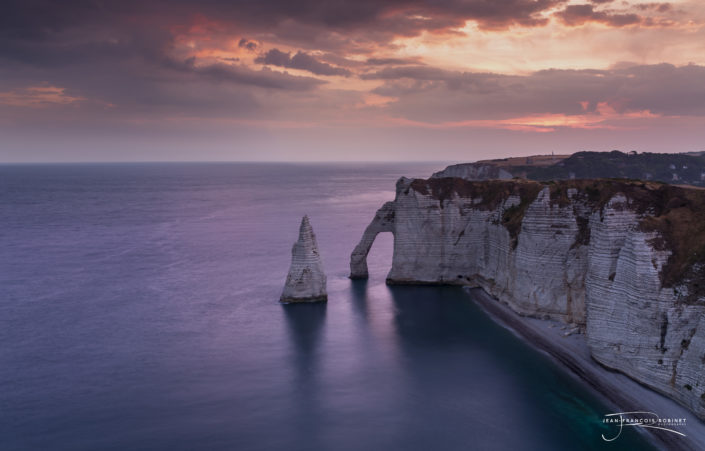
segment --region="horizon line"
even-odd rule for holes
[[[46,161],[0,161],[0,165],[64,164],[164,164],[182,164],[186,163],[207,164],[217,163],[220,164],[337,164],[344,163],[354,164],[359,163],[402,164],[406,163],[410,164],[419,163],[452,163],[456,161],[465,161],[467,160],[108,160],[104,161],[100,160],[86,160],[54,161],[48,160]],[[479,160],[467,161],[473,162]]]

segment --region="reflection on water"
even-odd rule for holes
[[[319,417],[323,416],[319,390],[321,369],[319,364],[320,356],[320,342],[325,325],[327,302],[317,303],[282,304],[292,347],[291,354],[291,366],[294,371],[291,387],[292,391],[291,395],[298,411],[293,414],[290,421],[300,438],[296,441],[303,442],[315,440],[317,424],[305,417]],[[312,442],[309,446],[315,446]]]
[[[368,310],[367,301],[368,303],[367,291],[368,279],[358,279],[356,280],[350,280],[350,286],[351,302],[354,308],[354,312],[365,319],[368,317]]]
[[[315,378],[318,370],[317,363],[319,356],[318,348],[325,323],[327,303],[323,302],[318,303],[282,304],[285,315],[286,323],[289,329],[290,340],[294,347],[292,351],[293,365],[296,370],[297,378],[305,388],[310,383],[315,384]]]

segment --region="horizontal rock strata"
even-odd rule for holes
[[[280,301],[284,303],[297,302],[310,302],[327,301],[326,284],[327,280],[318,248],[316,238],[307,216],[304,216],[301,223],[298,240],[292,247],[292,260]]]

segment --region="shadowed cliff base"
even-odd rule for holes
[[[327,294],[323,296],[319,296],[302,298],[283,298],[285,297],[280,298],[280,303],[285,304],[293,304],[300,303],[304,304],[309,303],[328,302]]]

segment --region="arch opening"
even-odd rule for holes
[[[371,248],[378,234],[385,232],[391,232],[394,236],[394,226],[395,206],[394,202],[387,202],[377,211],[372,221],[366,228],[360,241],[351,254],[350,267],[350,279],[367,279],[369,276],[367,258]]]

